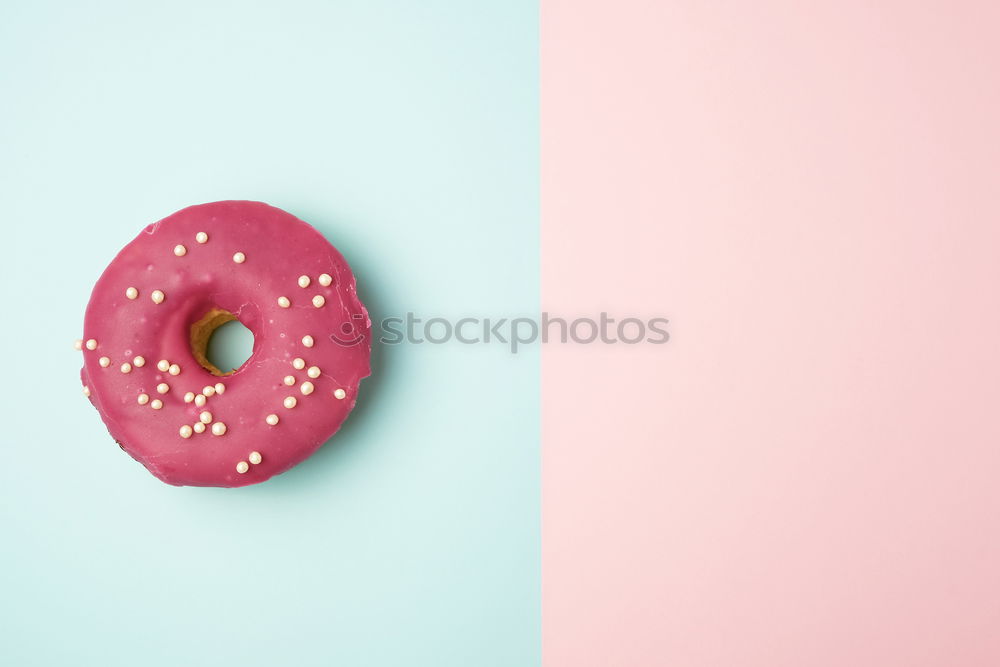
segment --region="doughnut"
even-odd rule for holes
[[[359,382],[370,374],[371,324],[367,311],[357,296],[355,277],[341,254],[311,225],[278,208],[252,201],[222,201],[188,207],[148,226],[117,254],[97,281],[85,313],[84,336],[74,345],[85,357],[80,377],[87,395],[117,444],[163,482],[178,486],[238,487],[262,482],[304,461],[335,433],[355,405]],[[236,319],[254,334],[253,353],[239,368],[227,372],[213,365],[205,353],[214,329]]]

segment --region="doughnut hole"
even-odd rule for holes
[[[215,376],[224,377],[231,375],[247,361],[252,354],[254,342],[253,333],[239,321],[233,313],[220,308],[213,308],[199,320],[193,323],[190,328],[190,342],[193,355],[199,364]]]

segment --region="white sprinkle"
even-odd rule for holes
[[[270,414],[265,419],[266,423],[272,426],[277,425],[279,421],[278,415],[274,414]]]
[[[292,362],[293,367],[298,370],[302,370],[305,366],[305,361],[301,358],[295,358]]]
[[[298,284],[301,288],[305,288],[309,286],[310,282],[310,278],[306,275],[303,275],[298,278]]]
[[[319,308],[323,307],[325,304],[325,298],[321,295],[315,295],[312,300],[314,307]]]
[[[156,389],[158,393],[163,394],[167,393],[171,387],[166,383],[161,383],[157,385]]]
[[[278,305],[283,308],[289,308],[291,304],[290,300],[286,296],[282,296],[277,299]]]
[[[170,375],[175,376],[179,375],[181,371],[180,366],[176,364],[172,364],[168,367],[168,371]]]
[[[245,461],[240,461],[236,466],[236,471],[240,474],[245,474],[249,469],[249,464]]]
[[[150,407],[155,410],[160,410],[163,406],[163,402],[159,399],[155,399],[150,402]]]
[[[288,375],[283,378],[283,383],[288,386],[292,386],[295,384],[296,380],[295,380],[294,376]]]
[[[309,348],[313,347],[314,343],[314,339],[311,335],[307,335],[302,338],[302,343],[305,347]]]
[[[140,356],[136,356],[133,360],[133,365],[136,367],[142,367],[145,365],[145,361],[144,357]]]
[[[107,368],[110,364],[111,363],[109,358],[105,356],[99,359],[99,363],[101,367]]]
[[[206,429],[206,425],[199,421],[194,424],[193,427],[194,432],[199,434],[204,433]]]
[[[314,392],[314,387],[313,383],[306,381],[300,386],[300,390],[303,395],[308,395]]]
[[[87,349],[92,351],[96,349],[99,343],[94,339],[91,338],[86,341],[85,346]]]
[[[318,378],[321,374],[320,368],[316,366],[312,366],[308,369],[307,374],[310,378],[314,379]]]
[[[157,367],[160,371],[164,372],[168,371],[170,366],[170,362],[164,359],[157,362]]]
[[[219,382],[214,386],[216,394],[220,394],[220,395],[224,393],[226,387],[223,383]]]
[[[191,425],[184,425],[179,428],[179,433],[181,437],[186,439],[191,437],[194,431]]]
[[[207,397],[212,397],[215,393],[215,387],[211,385],[208,385],[203,388],[202,393]]]
[[[203,407],[207,401],[206,397],[202,394],[197,394],[194,399],[194,402],[197,407]]]
[[[240,264],[246,262],[246,255],[242,252],[238,252],[233,255],[233,262]]]
[[[91,393],[89,387],[85,385],[82,391],[84,396],[86,397],[90,397]]]
[[[74,342],[74,349],[78,351],[82,351],[83,347],[83,340],[81,339],[76,339]]]
[[[159,304],[163,302],[165,298],[164,293],[160,290],[154,290],[151,295],[151,298],[154,304]]]
[[[211,428],[213,435],[220,436],[225,434],[227,430],[226,425],[222,422],[215,422]]]
[[[132,365],[130,363],[126,362],[121,365],[120,369],[122,373],[130,373],[132,369]]]
[[[207,233],[203,232],[198,232],[195,237],[196,241],[201,244],[207,243],[208,239]]]
[[[285,408],[290,409],[294,408],[297,404],[297,399],[293,396],[289,396],[284,399],[283,404]]]
[[[144,405],[149,402],[149,398],[148,394],[142,393],[137,396],[137,403],[140,405]]]
[[[203,424],[210,424],[213,420],[213,416],[211,412],[207,411],[200,412],[199,419]]]
[[[339,399],[340,400],[344,399],[346,397],[346,393],[343,389],[337,388],[333,393],[335,398]]]
[[[318,277],[318,281],[321,285],[325,287],[331,285],[333,278],[328,274],[324,273]]]
[[[248,460],[251,464],[255,465],[261,463],[262,457],[260,453],[256,451],[252,451],[248,456]]]
[[[183,399],[185,403],[191,403],[195,398],[195,394],[192,392],[188,392],[184,395]]]
[[[128,299],[133,300],[137,298],[139,294],[138,290],[134,287],[131,286],[126,289],[125,294]]]
[[[185,255],[187,251],[184,245],[179,244],[175,246],[173,253],[177,256],[180,257]]]

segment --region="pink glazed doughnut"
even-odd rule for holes
[[[370,374],[370,319],[357,295],[354,276],[340,253],[312,226],[282,210],[254,201],[224,201],[188,207],[146,228],[114,258],[96,284],[86,311],[83,339],[76,343],[85,356],[81,376],[85,392],[119,445],[160,480],[173,485],[235,487],[259,483],[304,461],[336,432],[354,405],[360,380]],[[252,356],[237,370],[225,373],[211,364],[205,354],[209,337],[218,326],[236,318],[255,335]]]

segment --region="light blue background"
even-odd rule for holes
[[[79,389],[80,354],[73,350],[92,285],[113,255],[145,225],[189,204],[231,198],[267,200],[313,223],[343,252],[358,274],[360,291],[375,318],[412,311],[421,315],[518,314],[538,312],[537,6],[531,1],[360,1],[318,3],[96,3],[8,2],[0,10],[0,188],[3,231],[0,492],[0,665],[324,665],[531,666],[539,663],[538,348],[512,355],[502,346],[401,346],[377,350],[374,377],[363,384],[360,404],[339,435],[307,463],[260,486],[238,490],[175,488],[162,484],[118,449]]]

